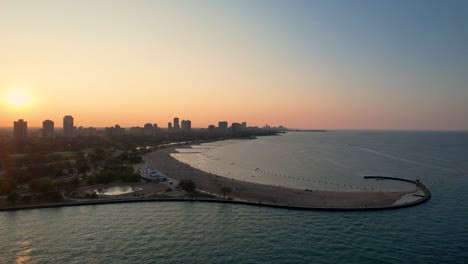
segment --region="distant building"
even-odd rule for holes
[[[17,143],[21,143],[25,141],[27,138],[27,122],[22,119],[17,120],[19,121],[14,121],[14,138]]]
[[[242,129],[242,125],[239,123],[235,123],[237,122],[233,123],[232,122],[231,129],[231,133],[236,134],[240,133],[241,129]]]
[[[180,129],[179,119],[178,117],[174,117],[173,123],[174,127],[173,127],[175,131],[179,131]]]
[[[43,120],[42,131],[42,137],[45,138],[50,138],[54,137],[54,122],[51,120],[45,120],[44,122]]]
[[[213,125],[209,125],[208,128],[208,132],[211,133],[211,134],[216,132],[216,127]]]
[[[143,136],[144,134],[144,128],[138,126],[136,127],[131,127],[130,130],[130,135],[135,136]]]
[[[190,133],[191,131],[191,121],[189,120],[182,120],[181,125],[181,127],[182,131],[186,133]]]
[[[89,136],[97,136],[98,134],[97,128],[93,127],[89,127],[88,129],[89,133]]]
[[[160,129],[156,123],[153,124],[154,132],[155,135],[161,132],[161,127]]]
[[[228,122],[226,121],[219,121],[218,124],[218,130],[219,132],[224,134],[228,132]]]
[[[154,133],[154,128],[152,124],[148,123],[147,122],[144,126],[144,133],[143,131],[144,136],[152,136]]]
[[[168,132],[172,132],[173,126],[172,128],[172,123],[170,122],[168,122]]]
[[[80,136],[86,137],[95,136],[97,135],[97,129],[92,127],[85,128],[81,126],[78,129],[76,134]]]
[[[72,116],[68,115],[63,118],[63,132],[65,137],[69,138],[73,137],[74,127],[74,120]]]
[[[113,136],[113,127],[105,127],[104,132],[105,130],[105,135],[108,136]]]
[[[228,126],[228,122],[226,121],[219,121],[218,123],[218,127],[221,128],[226,128],[227,130]]]
[[[247,123],[246,122],[242,122],[241,124],[241,128],[242,130],[246,130],[247,128]]]
[[[125,135],[125,129],[121,127],[119,127],[121,126],[117,124],[113,127],[106,127],[105,130],[106,136],[121,136]]]

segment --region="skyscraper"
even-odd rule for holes
[[[228,129],[228,122],[226,121],[219,121],[218,124],[218,131],[221,133],[225,133],[223,134],[227,133]]]
[[[233,124],[232,122],[231,129],[231,133],[236,134],[240,132],[242,128],[242,125],[240,123],[234,122]]]
[[[54,135],[54,122],[51,120],[45,120],[44,122],[43,120],[42,132],[42,136],[45,138],[52,138]]]
[[[154,133],[154,128],[152,124],[148,123],[147,122],[144,126],[144,129],[143,134],[146,136],[152,136]]]
[[[22,119],[17,120],[19,121],[14,121],[14,138],[17,143],[21,143],[25,141],[27,138],[27,122]]]
[[[168,122],[168,132],[172,132],[173,126],[172,128],[172,123],[170,122]]]
[[[74,121],[73,117],[69,115],[68,115],[63,118],[63,128],[64,136],[69,138],[72,137],[73,137],[73,133]]]
[[[175,117],[173,121],[173,126],[175,131],[179,131],[180,129],[179,118],[177,117]]]
[[[182,131],[186,133],[190,133],[191,131],[191,121],[189,120],[182,120],[181,125],[181,127]]]

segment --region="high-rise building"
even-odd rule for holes
[[[241,125],[242,130],[246,130],[247,128],[247,123],[246,122],[242,122]]]
[[[179,119],[178,117],[174,117],[173,123],[174,127],[175,132],[176,131],[179,131],[180,129]]]
[[[132,136],[143,136],[144,134],[144,128],[142,127],[136,126],[138,127],[131,127],[129,133]]]
[[[211,133],[215,133],[216,129],[215,125],[209,125],[208,128],[208,132]]]
[[[172,128],[172,123],[170,122],[168,122],[168,132],[172,132],[173,126]]]
[[[243,126],[239,123],[235,123],[237,122],[233,123],[232,122],[231,129],[231,133],[236,134],[240,132],[242,127]]]
[[[85,128],[85,127],[80,126],[75,132],[76,132],[75,135],[78,135],[84,137],[96,136],[97,134],[97,129],[92,127]]]
[[[191,121],[189,120],[182,120],[181,125],[181,127],[182,131],[186,133],[190,133],[191,131]]]
[[[107,136],[111,136],[115,137],[117,136],[121,136],[125,135],[125,128],[123,128],[119,125],[117,124],[113,127],[107,127],[105,128],[105,132]]]
[[[42,137],[46,138],[50,138],[54,137],[54,122],[51,120],[45,120],[44,122],[43,120],[42,133]]]
[[[74,125],[74,120],[72,116],[68,115],[63,118],[63,128],[64,136],[69,138],[72,137],[73,137]]]
[[[228,129],[228,122],[226,121],[219,121],[218,124],[218,131],[221,133],[225,133],[223,134],[227,133]]]
[[[146,136],[152,136],[154,133],[154,128],[152,124],[148,123],[147,122],[144,126],[144,130],[143,134]]]
[[[19,143],[24,142],[27,138],[27,122],[22,119],[17,120],[19,121],[14,121],[14,137],[15,141]]]

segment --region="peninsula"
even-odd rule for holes
[[[371,210],[395,208],[415,205],[429,200],[431,195],[428,189],[421,182],[395,178],[376,177],[380,180],[404,180],[413,186],[403,191],[338,191],[298,189],[248,182],[224,177],[202,171],[180,162],[171,156],[179,148],[190,148],[190,144],[234,138],[242,138],[247,140],[260,136],[274,135],[284,132],[287,128],[248,128],[245,124],[235,123],[227,128],[227,122],[220,122],[218,127],[211,126],[206,130],[191,130],[189,121],[184,120],[183,128],[179,128],[178,118],[174,118],[176,126],[164,131],[155,126],[146,125],[141,129],[130,129],[129,134],[118,125],[106,129],[98,134],[77,134],[73,129],[70,135],[55,137],[53,131],[44,132],[43,137],[31,138],[22,138],[20,133],[15,133],[15,138],[4,137],[1,141],[5,147],[0,158],[0,210],[16,210],[20,209],[125,202],[150,201],[192,201],[227,202],[266,206],[301,209],[344,210]],[[143,166],[148,166],[157,170],[163,180],[152,181],[137,174]],[[70,119],[73,123],[73,117],[65,116],[64,129]],[[191,188],[181,188],[183,182],[190,182]],[[15,131],[21,128],[24,121],[20,120]],[[114,191],[115,187],[125,191]]]
[[[230,198],[234,200],[243,201],[265,205],[278,205],[288,207],[297,207],[314,209],[347,210],[353,209],[357,210],[395,208],[418,204],[427,201],[431,195],[429,191],[424,185],[417,181],[413,181],[395,178],[385,180],[401,180],[409,182],[414,185],[414,189],[400,192],[346,191],[328,191],[296,189],[241,181],[207,173],[180,162],[173,158],[170,154],[175,152],[175,147],[172,147],[152,152],[143,156],[144,160],[166,176],[175,180],[189,179],[194,182],[199,190],[216,196],[220,196],[220,189],[227,186],[231,190]],[[410,203],[403,201],[402,196],[416,194],[418,199],[412,199]],[[383,179],[386,177],[377,177]]]

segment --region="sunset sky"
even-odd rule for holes
[[[149,121],[163,127],[174,117],[192,120],[192,127],[205,127],[223,120],[261,126],[266,124],[300,128],[348,129],[422,129],[447,130],[468,129],[468,1],[272,1],[249,0],[227,1],[129,1],[10,1],[0,0],[0,127],[12,126],[13,121],[23,117],[30,126],[40,126],[45,119],[51,119],[61,128],[63,115],[74,115],[76,126],[141,126]]]

